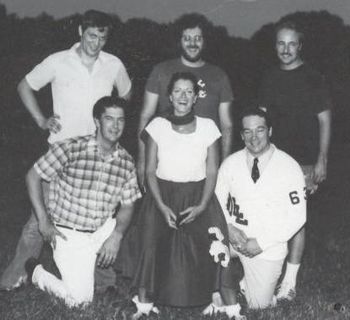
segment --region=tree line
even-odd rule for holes
[[[301,27],[305,35],[302,53],[304,59],[323,74],[329,83],[334,105],[334,134],[333,139],[341,144],[350,140],[350,109],[347,104],[350,99],[350,27],[346,25],[340,17],[325,11],[297,12],[283,17],[278,21],[269,23],[261,28],[249,39],[230,36],[225,27],[213,25],[209,20],[209,30],[205,55],[205,60],[218,65],[228,73],[235,94],[234,117],[248,101],[255,100],[262,74],[277,61],[274,49],[274,29],[277,22],[292,19]],[[0,93],[2,140],[11,129],[4,129],[10,126],[35,126],[21,105],[16,90],[17,83],[36,64],[51,53],[69,48],[73,43],[80,40],[77,32],[80,16],[76,14],[60,19],[56,19],[44,13],[34,18],[20,18],[14,14],[8,14],[5,6],[0,4]],[[134,89],[133,106],[130,116],[133,126],[126,135],[132,136],[135,134],[137,119],[142,103],[142,98],[145,82],[154,65],[161,61],[178,56],[179,47],[175,40],[176,21],[169,23],[159,23],[143,18],[135,18],[122,22],[117,15],[112,14],[114,28],[105,50],[118,56],[124,62],[133,81]],[[51,109],[49,88],[38,94],[49,113]]]

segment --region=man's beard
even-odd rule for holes
[[[201,52],[200,50],[196,56],[192,56],[188,55],[185,49],[183,47],[182,49],[182,56],[188,61],[194,63],[199,61],[200,59],[201,61]]]

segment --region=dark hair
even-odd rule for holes
[[[244,109],[243,110],[240,115],[240,126],[242,131],[243,129],[243,120],[245,117],[252,116],[258,116],[265,119],[265,122],[268,129],[272,128],[270,127],[272,126],[270,117],[268,113],[256,105],[257,106],[250,106]]]
[[[196,77],[193,73],[189,72],[177,72],[173,74],[168,85],[167,89],[168,95],[170,95],[172,91],[176,81],[180,80],[188,80],[192,82],[193,84],[193,88],[196,95],[198,95],[199,91],[198,81]]]
[[[107,96],[103,96],[105,97],[100,98],[95,104],[93,108],[93,118],[100,120],[102,115],[106,110],[106,109],[111,107],[115,108],[119,108],[123,109],[124,113],[125,113],[127,105],[127,101],[124,99],[117,97]]]
[[[190,14],[185,14],[183,15],[174,22],[178,39],[179,41],[181,38],[184,30],[189,29],[193,29],[197,27],[201,29],[203,35],[204,41],[206,40],[208,29],[210,24],[207,18],[203,15],[196,13],[188,13]]]
[[[80,23],[83,33],[87,28],[92,27],[102,28],[101,29],[107,28],[110,30],[112,26],[112,21],[111,17],[107,14],[103,12],[95,10],[87,10],[83,15]]]
[[[304,34],[297,24],[295,22],[288,20],[287,21],[283,21],[277,24],[276,28],[275,29],[275,38],[277,38],[277,35],[281,30],[286,29],[294,31],[298,34],[300,44],[301,43],[302,43],[304,39]]]

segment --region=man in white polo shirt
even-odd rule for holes
[[[92,134],[96,131],[92,115],[92,107],[99,98],[110,95],[114,88],[118,91],[118,95],[127,100],[130,96],[132,84],[125,68],[120,59],[115,56],[102,51],[108,37],[112,23],[111,18],[105,13],[89,9],[83,16],[79,28],[80,42],[75,44],[69,49],[55,53],[47,57],[22,79],[18,86],[19,95],[24,105],[40,128],[44,130],[49,130],[50,134],[48,141],[50,144],[68,138]],[[38,257],[42,248],[43,240],[39,232],[36,218],[33,213],[23,229],[14,258],[3,274],[0,280],[0,289],[10,290],[18,287],[26,281],[26,273],[24,269],[24,263],[31,256]],[[50,83],[51,85],[53,104],[53,115],[47,118],[43,114],[34,92],[39,90]],[[115,275],[110,272],[104,272],[104,282],[113,284]],[[47,194],[48,184],[43,182],[44,193]]]

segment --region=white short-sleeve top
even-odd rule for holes
[[[26,79],[30,87],[36,91],[48,84],[51,84],[53,104],[53,112],[60,117],[59,121],[62,127],[60,131],[56,133],[51,132],[47,142],[52,143],[77,136],[81,136],[93,134],[96,129],[92,114],[93,107],[97,100],[105,96],[110,96],[114,87],[118,90],[118,94],[122,97],[130,91],[131,87],[131,81],[123,64],[119,58],[103,51],[100,52],[91,72],[83,65],[81,59],[77,53],[79,43],[75,43],[70,49],[58,52],[49,56],[40,63],[30,72],[26,75]]]
[[[215,124],[211,119],[196,116],[196,130],[192,133],[186,134],[175,131],[172,127],[171,122],[164,118],[158,117],[151,121],[145,129],[156,143],[158,148],[158,162],[156,172],[158,178],[171,181],[178,182],[200,181],[206,177],[206,163],[208,147],[214,143],[217,139],[221,137],[221,133]]]

